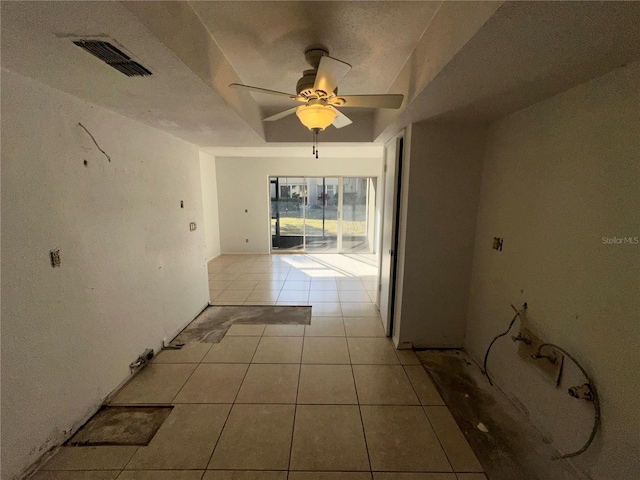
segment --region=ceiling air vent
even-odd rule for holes
[[[153,73],[137,62],[133,60],[119,49],[113,45],[105,41],[87,40],[79,40],[72,43],[82,48],[122,73],[130,77],[135,76],[148,76]]]

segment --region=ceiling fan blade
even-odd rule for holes
[[[263,121],[273,121],[278,120],[296,112],[296,111],[298,107],[294,107],[284,111],[271,116],[263,119]]]
[[[353,123],[348,117],[335,108],[333,107],[329,107],[337,113],[337,115],[332,123],[332,125],[336,128],[340,128],[344,127]]]
[[[276,91],[266,89],[258,87],[249,86],[237,83],[233,83],[228,86],[234,88],[244,89],[258,93],[280,96],[289,98],[294,100],[298,98],[297,95]]]
[[[338,84],[345,76],[351,68],[351,65],[326,55],[321,57],[318,68],[314,85],[314,90],[320,90],[330,95],[334,91]]]
[[[353,95],[339,96],[334,99],[330,100],[331,104],[342,107],[386,108],[391,109],[398,109],[402,104],[404,96],[400,94],[382,94],[380,95]]]

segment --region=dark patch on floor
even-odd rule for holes
[[[147,446],[151,440],[170,413],[173,407],[168,406],[148,407],[107,407],[101,408],[65,445],[70,446],[128,445]]]
[[[197,342],[210,343],[219,343],[232,324],[273,324],[296,325],[309,325],[311,320],[311,313],[312,307],[308,306],[209,306],[171,342],[172,344]]]
[[[558,453],[549,442],[529,421],[525,412],[519,409],[497,388],[491,387],[478,366],[470,360],[467,354],[461,350],[423,350],[416,353],[468,441],[483,467],[489,480],[575,480],[584,478],[565,460],[552,460]],[[488,430],[487,434],[477,427],[481,422]]]

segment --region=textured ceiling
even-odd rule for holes
[[[352,65],[352,69],[338,87],[342,94],[367,94],[386,93],[440,5],[440,2],[245,2],[189,2],[244,83],[274,90],[295,93],[295,86],[303,71],[311,67],[304,60],[304,52],[310,46],[322,45],[329,50],[330,55]],[[293,106],[285,99],[255,93],[255,100],[270,114],[275,110]]]
[[[2,67],[135,119],[207,149],[244,146],[248,147],[309,141],[309,131],[292,116],[273,122],[262,122],[262,117],[291,106],[289,100],[228,88],[229,83],[238,82],[291,93],[306,66],[304,51],[310,46],[324,45],[332,55],[354,66],[339,86],[341,94],[403,93],[406,101],[401,110],[344,109],[355,123],[339,130],[328,127],[320,141],[356,144],[385,140],[411,122],[429,120],[470,122],[491,121],[623,65],[640,59],[640,2],[522,2],[480,1],[474,2],[300,1],[296,2],[226,1],[179,2],[169,1],[137,1],[131,2],[1,1]],[[129,79],[72,44],[72,38],[105,36],[113,40],[154,73],[151,77]]]
[[[227,144],[254,144],[261,139],[233,110],[137,21],[135,17],[119,2],[3,2],[2,7],[2,66],[88,101],[95,103],[170,133],[200,146]],[[99,36],[114,39],[130,55],[152,70],[153,76],[128,78],[74,45],[71,41],[79,36]]]

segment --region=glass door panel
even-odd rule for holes
[[[305,251],[312,253],[334,253],[338,251],[338,181],[338,177],[305,177],[307,197],[305,204]]]
[[[344,177],[343,182],[342,209],[342,252],[347,253],[371,253],[373,241],[370,238],[372,231],[369,224],[369,196],[370,191],[368,178],[352,178]]]
[[[370,178],[336,177],[270,177],[272,251],[303,251],[311,253],[373,253],[375,230],[374,225],[375,209],[375,179]]]
[[[272,250],[304,250],[304,216],[306,193],[306,186],[303,178],[285,177],[271,177],[270,181],[271,203],[271,220]]]

